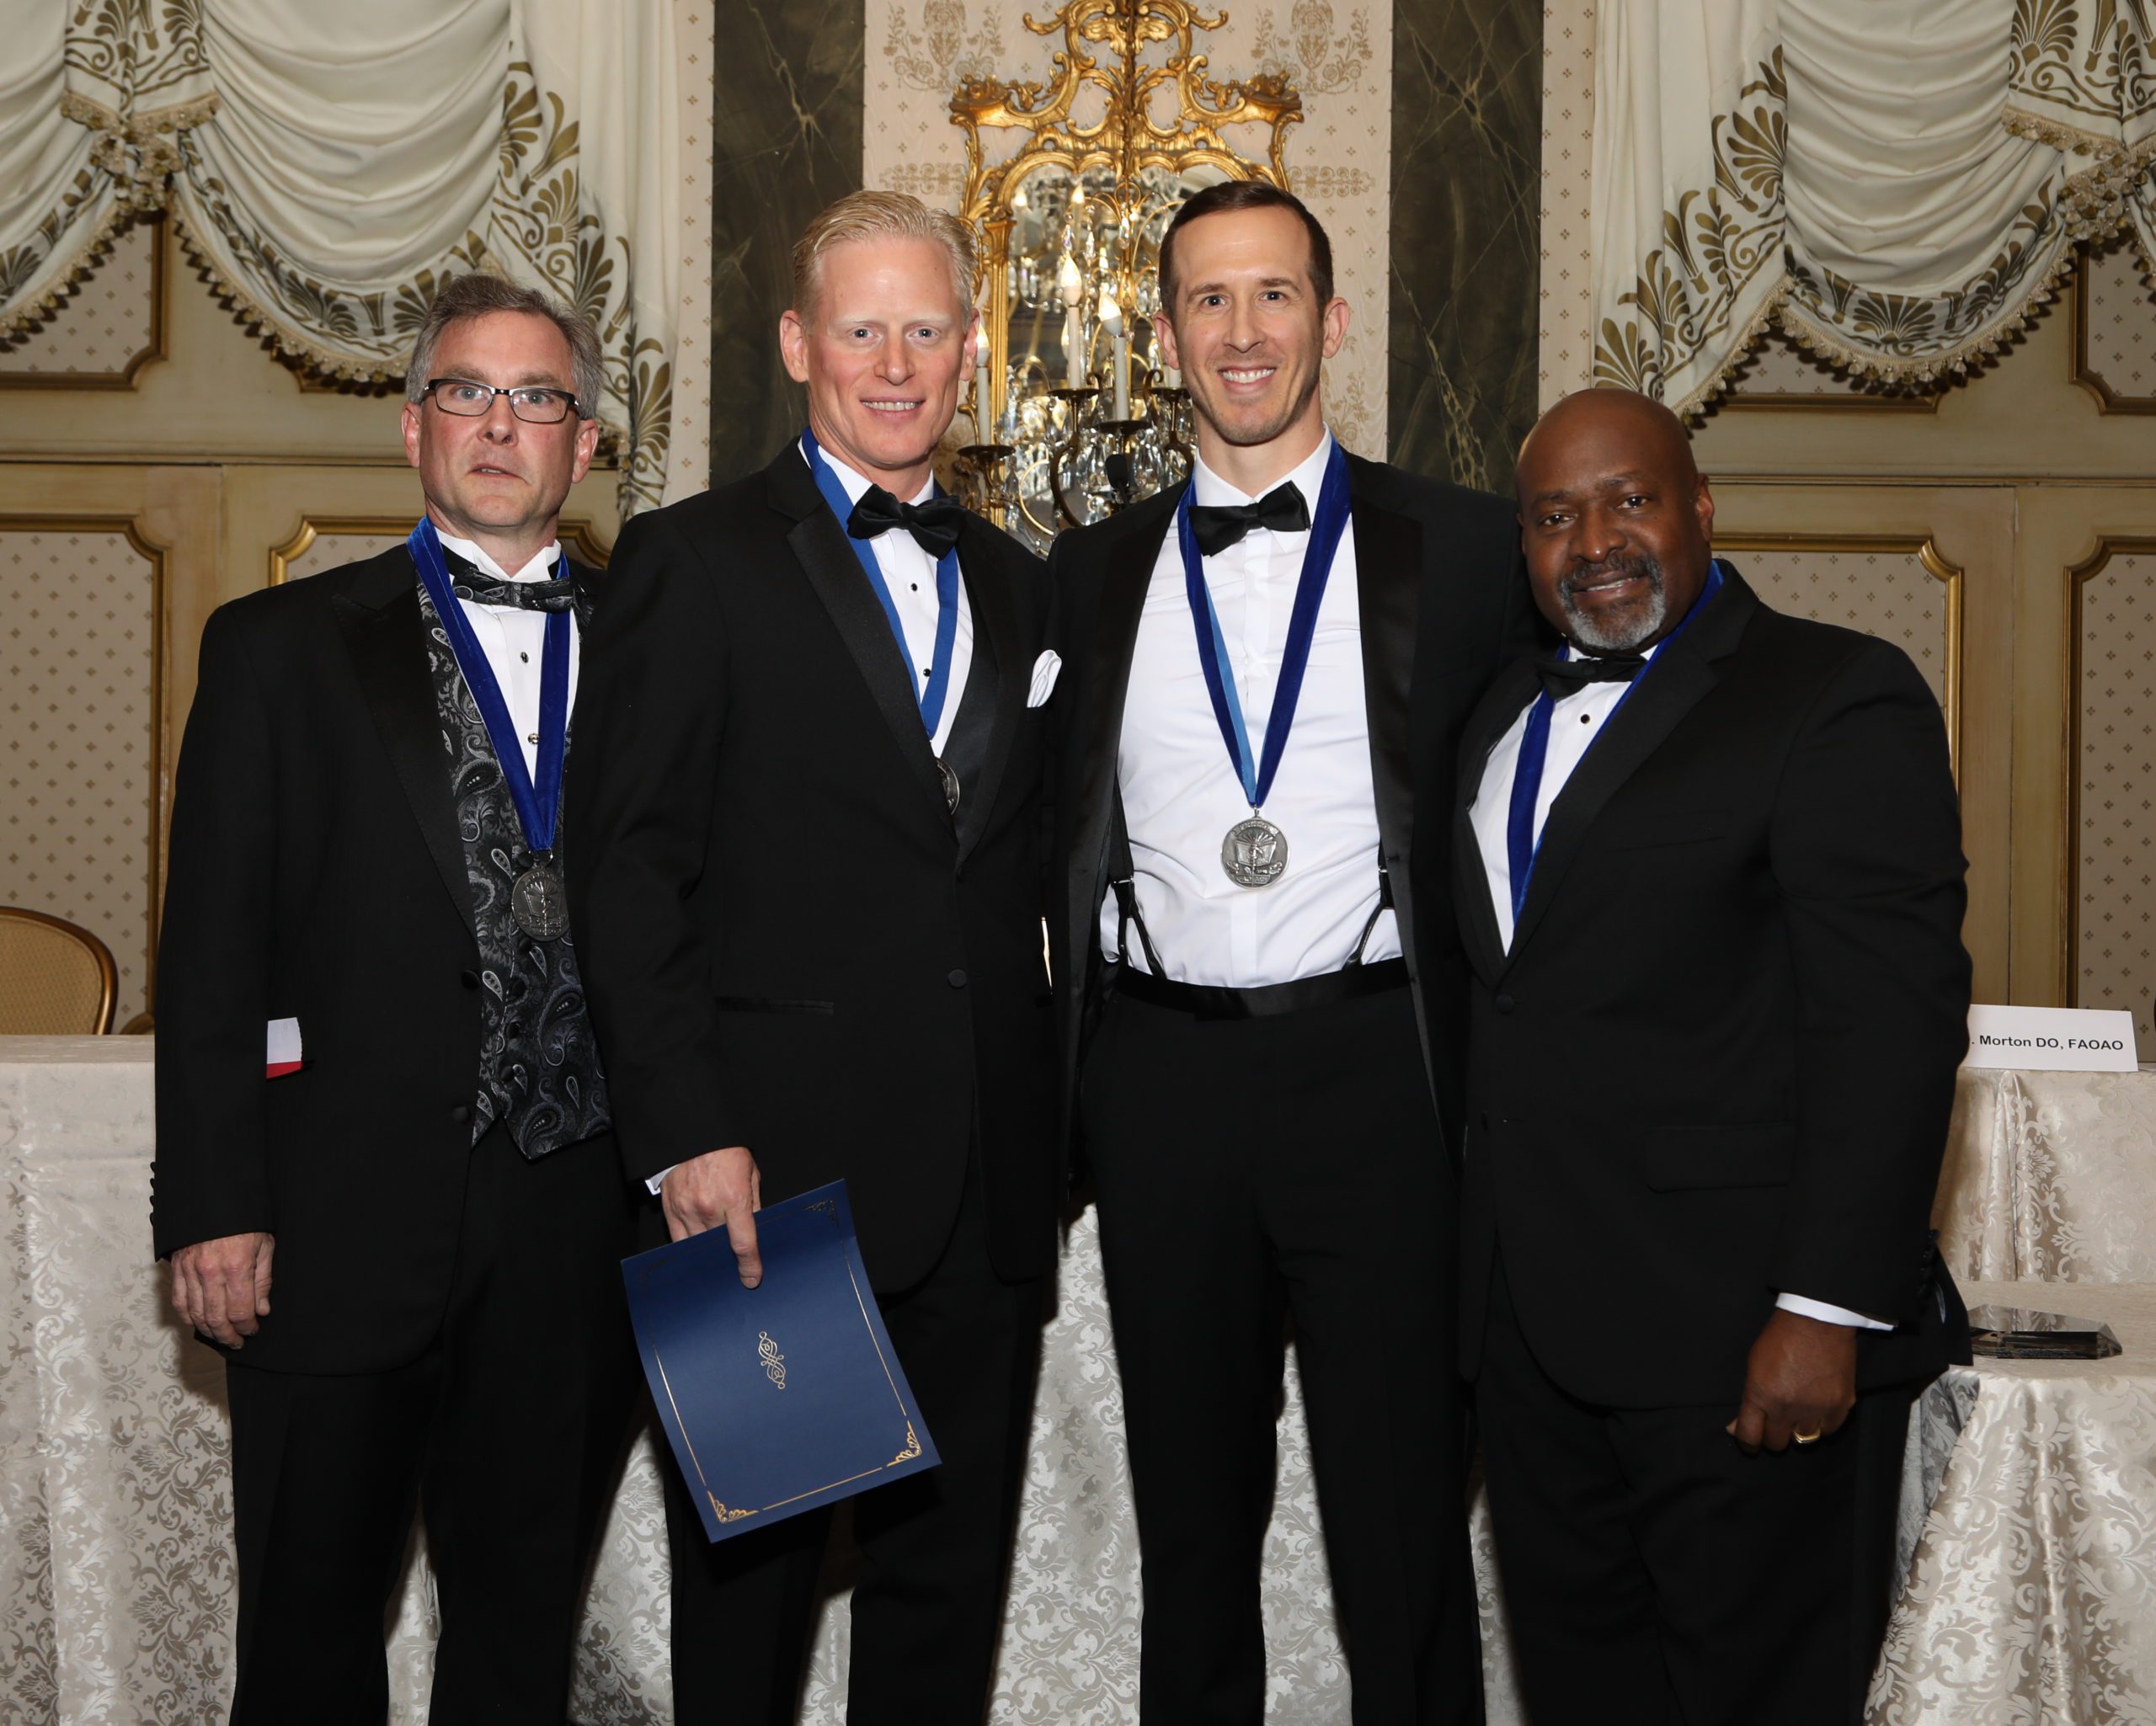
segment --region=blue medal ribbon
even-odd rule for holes
[[[568,696],[571,617],[566,610],[547,612],[543,645],[536,759],[537,784],[526,767],[520,742],[492,668],[452,588],[435,525],[424,516],[408,538],[408,548],[442,626],[458,668],[483,719],[528,849],[536,856],[552,850],[563,781],[568,717]]]
[[[955,546],[937,560],[937,621],[930,675],[919,697],[919,708],[925,728],[931,740],[937,730],[947,697],[957,631],[959,566]],[[846,534],[879,602],[910,679],[913,674],[912,656],[894,599],[885,581],[872,542]],[[813,431],[804,428],[800,444],[819,490],[844,530],[852,512],[853,503],[821,453]]]
[[[1538,697],[1529,716],[1514,775],[1507,824],[1508,863],[1515,930],[1525,901],[1542,836],[1535,831],[1534,815],[1545,774],[1555,697],[1545,689]],[[1582,762],[1608,732],[1620,711],[1662,657],[1662,653],[1685,631],[1723,585],[1718,562],[1711,562],[1705,584],[1683,620],[1654,649],[1654,655],[1626,687],[1582,755]],[[1567,658],[1572,653],[1568,643],[1563,650]]]
[[[1335,439],[1324,475],[1299,580],[1281,666],[1260,757],[1254,758],[1235,685],[1228,673],[1226,644],[1203,575],[1203,562],[1191,521],[1195,480],[1186,487],[1177,512],[1177,530],[1200,661],[1217,722],[1252,812],[1261,809],[1273,782],[1289,738],[1314,638],[1316,619],[1337,549],[1349,522],[1350,483],[1345,453]]]

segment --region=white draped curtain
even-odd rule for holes
[[[1642,390],[1689,413],[1707,401],[1771,324],[1854,373],[1906,384],[1960,370],[2012,335],[2071,264],[2074,242],[2132,229],[2148,269],[2156,262],[2156,0],[1613,0],[1598,9],[1592,263],[1595,285],[1595,381]]]
[[[400,376],[412,337],[442,277],[482,269],[547,289],[590,317],[602,336],[606,384],[599,413],[621,451],[624,512],[660,500],[664,487],[683,300],[683,186],[678,83],[690,45],[675,42],[676,8],[583,0],[0,0],[0,338],[41,318],[96,260],[115,230],[142,210],[168,210],[195,264],[284,354],[330,376],[379,380]]]

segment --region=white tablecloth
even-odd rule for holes
[[[233,1573],[222,1362],[181,1330],[165,1302],[164,1272],[151,1262],[147,1200],[153,1130],[151,1049],[147,1039],[0,1039],[0,1189],[7,1204],[0,1255],[0,1722],[8,1726],[186,1726],[222,1720],[229,1698]],[[1120,1430],[1121,1408],[1091,1213],[1074,1228],[1061,1274],[1061,1308],[1048,1334],[995,1707],[996,1721],[1089,1726],[1135,1718],[1139,1565]],[[574,1715],[590,1726],[662,1726],[671,1720],[664,1535],[654,1449],[648,1436],[637,1439],[603,1542],[582,1634]],[[1304,1726],[1347,1726],[1346,1671],[1332,1621],[1299,1389],[1290,1361],[1276,1507],[1266,1549],[1263,1595],[1275,1711]],[[416,1542],[392,1638],[392,1721],[423,1722],[435,1632],[431,1584]],[[839,1596],[825,1606],[803,1719],[823,1726],[842,1718],[847,1621]]]
[[[124,1039],[0,1039],[0,1721],[9,1726],[194,1726],[222,1720],[229,1694],[233,1577],[222,1363],[177,1328],[148,1252],[148,1173],[152,1128],[149,1045]],[[2156,1686],[2139,1642],[2091,1618],[2071,1635],[2108,1651],[2111,1713],[1957,1713],[1958,1684],[1993,1684],[1971,1663],[2036,1638],[2036,1654],[1996,1682],[2003,1697],[2040,1697],[2062,1670],[2063,1612],[2156,1611],[2156,1540],[2117,1498],[2139,1484],[2141,1511],[2155,1504],[2156,1414],[2143,1411],[2151,1336],[2141,1334],[2127,1392],[2100,1388],[2121,1377],[2012,1366],[1952,1377],[1927,1397],[1913,1446],[1913,1475],[1953,1468],[1927,1524],[1922,1485],[1905,1505],[1916,1573],[1895,1620],[1895,1675],[1882,1675],[1877,1726],[2050,1720],[2156,1722],[2142,1702]],[[1102,1726],[1134,1719],[1140,1601],[1112,1344],[1090,1214],[1073,1228],[1043,1370],[993,1715],[997,1725]],[[662,1726],[671,1720],[663,1520],[651,1444],[638,1439],[615,1504],[583,1629],[574,1716],[592,1726]],[[1292,1361],[1263,1585],[1272,1718],[1299,1726],[1348,1726],[1348,1684],[1332,1618]],[[424,1721],[434,1608],[423,1561],[409,1569],[392,1643],[393,1721]],[[1521,1721],[1494,1589],[1486,1517],[1476,1508],[1491,1726]],[[842,1718],[846,1619],[835,1600],[817,1636],[803,1722],[828,1726]],[[2108,1473],[2063,1542],[2036,1538],[2028,1507],[2068,1504],[2069,1483],[2095,1480],[2095,1456]],[[2058,1568],[2115,1540],[2125,1544],[2077,1593]],[[2079,1447],[2038,1442],[2047,1420]]]
[[[1962,1069],[1936,1213],[1949,1266],[1957,1278],[2084,1282],[2156,1282],[2156,1068],[2110,1073]]]
[[[1952,1370],[1925,1394],[1925,1412],[1936,1422],[1962,1425],[1892,1617],[1866,1713],[1870,1726],[2144,1726],[2156,1723],[2156,1287],[1967,1282],[1967,1301],[2042,1308],[2109,1321],[2127,1351],[2108,1361],[1988,1362]]]

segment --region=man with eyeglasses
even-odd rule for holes
[[[558,811],[592,575],[562,555],[557,516],[598,441],[599,344],[588,322],[536,292],[477,274],[445,286],[416,338],[403,430],[426,505],[408,541],[376,557],[233,601],[210,618],[177,780],[159,967],[155,1249],[173,1263],[173,1302],[187,1325],[227,1354],[239,1595],[234,1722],[381,1722],[387,1707],[382,1621],[419,1499],[439,1588],[433,1720],[562,1721],[585,1559],[634,1387],[617,1268],[633,1216],[566,912]]]

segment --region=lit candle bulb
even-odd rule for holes
[[[1082,281],[1075,259],[1066,254],[1059,270],[1059,290],[1065,309],[1065,342],[1069,387],[1074,390],[1082,386],[1085,373],[1084,360],[1080,351]]]
[[[1113,418],[1119,421],[1129,418],[1128,379],[1128,339],[1118,303],[1111,296],[1103,295],[1100,307],[1100,322],[1113,344]]]

